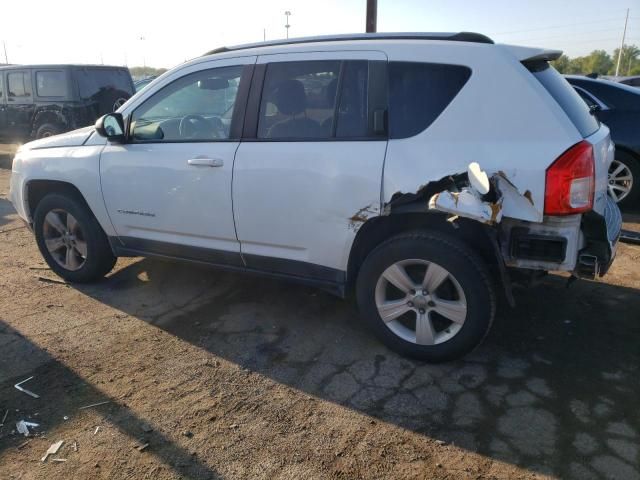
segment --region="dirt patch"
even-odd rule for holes
[[[186,265],[146,259],[121,259],[108,279],[88,287],[39,282],[37,276],[50,276],[28,230],[22,227],[6,198],[9,171],[0,170],[0,419],[8,409],[5,425],[0,428],[0,470],[5,478],[421,478],[639,478],[640,415],[636,406],[640,394],[639,373],[640,247],[622,244],[610,275],[600,282],[579,281],[567,290],[564,278],[552,276],[537,288],[516,293],[517,309],[503,308],[486,343],[463,361],[433,367],[401,358],[382,347],[359,322],[353,304],[306,287]],[[15,433],[15,423],[22,419],[41,424],[30,439]],[[60,439],[66,442],[55,456],[67,462],[39,461],[49,446]],[[30,376],[28,388],[41,396],[37,400],[14,389],[13,384]],[[100,402],[110,402],[84,410],[79,407]]]

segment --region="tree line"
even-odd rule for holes
[[[144,66],[144,67],[137,66],[135,67],[129,67],[130,75],[135,79],[140,79],[145,78],[151,76],[157,76],[167,71],[167,68],[156,68]]]
[[[582,74],[615,75],[616,66],[620,49],[616,48],[610,56],[605,50],[595,50],[586,56],[571,58],[564,55],[551,63],[560,73],[567,74]],[[620,61],[619,76],[627,76],[640,75],[640,48],[634,45],[624,45]]]

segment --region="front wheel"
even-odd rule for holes
[[[357,299],[361,314],[377,336],[390,348],[403,355],[431,362],[449,361],[460,357],[469,352],[481,342],[488,332],[495,314],[495,295],[490,275],[482,259],[465,245],[454,238],[438,233],[425,232],[401,235],[394,237],[377,247],[366,259],[359,273],[357,281]]]
[[[45,260],[52,270],[61,277],[70,282],[88,282],[101,278],[112,269],[116,261],[106,236],[96,219],[86,205],[74,196],[54,193],[45,196],[37,205],[34,216],[34,231],[39,249]]]

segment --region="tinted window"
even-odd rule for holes
[[[596,106],[598,105],[593,98],[589,95],[583,90],[578,88],[574,88],[578,94],[589,107]]]
[[[463,66],[425,63],[399,62],[389,62],[389,125],[391,138],[405,138],[413,136],[426,129],[445,109],[466,83],[471,74],[471,70]]]
[[[130,76],[124,69],[84,68],[76,70],[76,77],[78,85],[80,97],[85,100],[94,100],[104,94],[110,92],[117,92],[121,94],[127,94],[127,97],[133,94]]]
[[[155,94],[146,101],[133,113],[132,132],[134,140],[143,141],[211,141],[229,138],[230,126],[243,66],[234,66],[207,70],[188,75],[172,83]]]
[[[636,78],[631,78],[623,80],[620,81],[620,83],[636,87],[640,87],[640,77],[634,77]]]
[[[366,137],[368,134],[368,84],[369,70],[367,61],[350,61],[344,63],[342,85],[341,93],[339,95],[339,104],[335,136],[339,138],[351,138]]]
[[[538,63],[527,66],[532,72],[535,77],[543,86],[564,111],[583,137],[587,137],[593,133],[600,127],[595,117],[591,114],[587,105],[574,89],[553,67],[549,66],[547,62],[543,62],[542,64]]]
[[[271,139],[307,139],[330,138],[332,134],[341,62],[337,61],[309,61],[307,62],[287,62],[270,64],[267,68],[261,102],[258,129],[258,138]]]
[[[1,71],[0,74],[0,99],[3,98],[3,76]]]
[[[12,72],[7,75],[8,88],[7,86],[8,97],[30,97],[31,95],[30,74],[27,72]]]
[[[36,91],[38,96],[45,97],[62,97],[66,96],[66,84],[64,71],[38,71],[36,74]]]
[[[578,79],[571,79],[571,83],[581,87],[598,98],[610,108],[624,110],[632,110],[636,111],[640,110],[640,92],[637,88],[606,81],[593,81]]]

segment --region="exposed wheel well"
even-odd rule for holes
[[[38,130],[41,126],[48,123],[55,125],[60,125],[64,129],[68,124],[67,120],[62,113],[58,110],[43,110],[35,114],[36,115],[33,122],[33,129],[31,133],[31,137],[35,138]]]
[[[438,212],[421,212],[417,213],[406,213],[375,217],[364,223],[358,231],[350,253],[347,272],[348,290],[353,289],[360,267],[369,253],[385,240],[400,233],[419,230],[434,230],[451,235],[461,240],[480,255],[486,263],[498,283],[501,279],[495,248],[485,226],[477,222],[471,220],[460,218],[453,222],[447,221],[447,216]]]
[[[67,182],[50,180],[32,180],[27,184],[26,191],[29,217],[32,219],[38,204],[45,195],[52,193],[58,193],[70,195],[80,201],[89,208],[83,196],[75,186]]]

